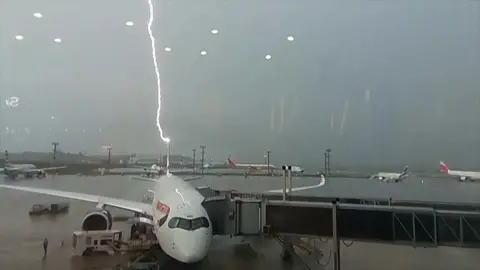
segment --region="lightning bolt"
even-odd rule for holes
[[[149,19],[147,27],[148,27],[148,33],[150,38],[151,44],[151,48],[152,58],[156,76],[157,88],[157,92],[158,104],[156,116],[156,125],[159,132],[160,137],[163,142],[167,144],[171,141],[169,138],[164,136],[164,133],[160,123],[161,103],[162,96],[161,95],[161,83],[159,70],[157,61],[155,43],[155,38],[152,31],[152,26],[154,19],[154,8],[152,0],[148,0],[149,10]]]

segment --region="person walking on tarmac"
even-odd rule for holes
[[[46,237],[43,242],[44,256],[44,258],[47,254],[48,244],[48,240]]]

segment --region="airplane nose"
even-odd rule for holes
[[[181,254],[181,258],[182,262],[187,263],[195,263],[201,261],[206,255],[206,253],[202,247],[198,245],[199,243],[197,244],[193,244],[192,246],[186,247],[181,248],[179,251]]]
[[[183,258],[183,262],[186,263],[194,263],[199,262],[202,258],[203,260],[203,256],[199,256],[198,253],[194,253],[182,252]]]
[[[209,241],[199,232],[194,232],[192,233],[187,233],[187,235],[182,235],[182,237],[176,238],[181,241],[176,241],[176,248],[179,255],[181,261],[185,263],[195,263],[200,261],[207,256],[208,251],[209,247]]]

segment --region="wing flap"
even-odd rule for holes
[[[28,192],[47,195],[66,198],[76,200],[95,203],[101,203],[113,207],[125,210],[152,216],[153,215],[153,211],[150,205],[145,203],[102,196],[80,193],[48,189],[30,187],[6,185],[0,184],[0,188],[3,188]]]

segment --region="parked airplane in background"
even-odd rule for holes
[[[160,166],[153,164],[150,168],[146,167],[144,167],[142,175],[146,176],[147,177],[154,177],[165,174],[165,169]]]
[[[273,170],[277,168],[273,165],[271,164],[242,164],[238,163],[238,164],[231,160],[230,157],[227,160],[230,168],[245,168],[251,170],[266,170],[269,168]]]
[[[444,162],[440,162],[440,171],[445,174],[458,177],[458,180],[463,182],[467,181],[480,180],[480,172],[471,171],[467,171],[451,170],[448,167]]]
[[[210,163],[204,164],[203,167],[205,169],[222,169],[229,168],[229,164],[225,162],[224,163],[220,163],[216,162],[217,163],[211,162]]]
[[[408,170],[408,166],[406,166],[403,171],[402,173],[395,173],[379,172],[378,174],[371,176],[370,180],[371,179],[377,179],[383,182],[399,182],[403,180],[409,176]]]
[[[32,164],[13,164],[7,163],[5,167],[3,170],[4,175],[8,177],[8,178],[15,179],[17,176],[22,175],[26,178],[31,178],[35,176],[35,177],[40,178],[46,177],[47,173],[47,171],[57,170],[62,169],[68,167],[66,166],[51,167],[43,168],[36,168],[36,166]]]
[[[292,173],[301,174],[304,172],[304,169],[298,166],[292,166],[291,169]]]
[[[0,188],[4,188],[61,197],[88,202],[98,203],[96,209],[85,216],[82,222],[82,229],[86,231],[103,230],[110,230],[112,226],[112,214],[104,207],[108,206],[134,212],[141,216],[134,221],[148,224],[153,226],[153,230],[163,251],[172,258],[184,263],[194,263],[206,258],[212,239],[212,226],[207,212],[203,206],[204,197],[193,187],[187,181],[192,179],[182,179],[169,173],[157,179],[143,178],[142,180],[155,182],[155,186],[153,190],[153,200],[151,204],[102,196],[55,190],[21,186],[1,185]]]

